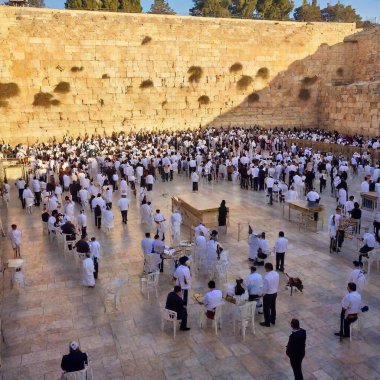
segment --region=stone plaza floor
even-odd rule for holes
[[[160,323],[159,302],[163,303],[173,284],[167,272],[160,277],[159,300],[154,295],[148,300],[139,290],[143,264],[140,243],[143,236],[139,220],[138,201],[132,197],[128,225],[123,227],[119,212],[115,209],[115,228],[110,232],[95,230],[93,218],[89,210],[89,236],[95,235],[101,243],[103,251],[97,284],[94,289],[84,288],[81,283],[81,272],[72,257],[65,258],[55,242],[51,242],[43,232],[39,209],[34,209],[31,216],[21,209],[13,183],[9,209],[1,206],[0,212],[5,227],[15,222],[23,232],[22,256],[25,260],[24,270],[26,286],[23,290],[10,289],[10,274],[6,270],[2,283],[1,319],[4,338],[1,351],[2,365],[0,376],[1,380],[56,380],[60,378],[60,363],[62,355],[68,352],[68,345],[71,340],[78,340],[83,351],[89,354],[95,380],[137,379],[168,380],[192,379],[197,380],[215,379],[220,380],[282,380],[294,378],[285,350],[290,332],[289,320],[294,317],[300,319],[301,326],[307,330],[307,350],[303,364],[304,378],[311,380],[362,380],[380,379],[380,305],[379,296],[380,272],[374,266],[363,294],[364,303],[369,305],[370,311],[360,317],[361,331],[355,331],[352,342],[335,337],[333,333],[339,330],[340,301],[345,293],[348,276],[360,245],[356,240],[346,240],[341,254],[329,254],[329,240],[326,221],[337,203],[328,190],[323,193],[321,202],[326,207],[324,229],[317,233],[306,231],[283,217],[282,205],[276,203],[272,206],[267,205],[264,193],[241,190],[239,184],[227,182],[212,184],[201,182],[199,196],[208,198],[218,204],[224,198],[230,210],[230,226],[226,236],[221,236],[220,243],[230,251],[229,282],[233,282],[239,276],[245,278],[249,272],[247,233],[248,221],[255,229],[265,231],[272,248],[279,231],[283,229],[290,242],[285,261],[286,272],[300,275],[305,287],[303,294],[296,293],[291,296],[285,288],[286,276],[280,273],[280,286],[277,302],[277,326],[269,328],[261,327],[262,316],[256,316],[256,336],[248,328],[246,340],[233,332],[229,308],[224,308],[222,329],[216,336],[210,325],[201,330],[198,325],[199,305],[195,304],[191,296],[192,292],[205,292],[208,288],[206,275],[193,276],[193,287],[190,297],[188,325],[192,328],[189,332],[178,332],[175,340],[169,324],[162,333]],[[170,216],[171,196],[192,192],[190,181],[183,177],[176,177],[173,183],[157,182],[154,189],[153,209],[160,208],[166,217]],[[119,311],[112,312],[105,309],[102,288],[116,277],[124,280]],[[13,257],[9,240],[0,237],[0,246],[4,259]],[[362,175],[349,183],[349,193],[358,196]],[[245,228],[238,242],[238,222]],[[188,238],[188,232],[183,227],[182,238]],[[114,205],[119,198],[115,192]],[[264,270],[261,266],[258,271],[263,274]]]

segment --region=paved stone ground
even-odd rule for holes
[[[281,273],[281,284],[278,299],[278,319],[275,327],[269,329],[259,326],[261,315],[256,320],[256,336],[249,331],[243,343],[241,336],[233,334],[229,308],[224,310],[222,331],[216,336],[210,327],[201,331],[197,324],[199,305],[189,304],[189,318],[190,332],[179,332],[175,341],[169,326],[161,333],[158,301],[163,302],[173,283],[167,273],[160,278],[159,301],[153,296],[149,301],[139,291],[139,280],[142,270],[142,257],[140,251],[141,233],[137,203],[133,198],[127,227],[121,225],[120,215],[115,212],[116,226],[112,232],[95,231],[92,216],[89,212],[89,233],[98,236],[103,248],[99,279],[95,289],[82,288],[81,274],[71,257],[65,259],[54,241],[50,243],[42,231],[39,209],[28,215],[21,209],[14,190],[9,209],[0,209],[4,225],[17,223],[23,232],[22,254],[25,261],[26,288],[20,292],[10,289],[8,272],[3,280],[1,315],[5,340],[1,351],[3,362],[0,378],[4,380],[55,380],[59,378],[61,357],[68,349],[69,340],[78,340],[83,350],[89,354],[95,379],[105,380],[132,379],[160,379],[275,380],[292,379],[292,371],[285,353],[285,348],[290,331],[289,322],[292,317],[299,318],[308,335],[306,356],[303,367],[305,379],[314,380],[344,379],[363,380],[380,379],[380,303],[378,298],[380,279],[379,271],[374,268],[363,295],[364,300],[372,310],[361,317],[361,332],[355,334],[352,342],[339,340],[333,334],[339,327],[340,301],[345,292],[346,282],[353,258],[357,257],[357,241],[346,240],[342,254],[329,254],[326,221],[323,232],[306,232],[283,218],[281,205],[267,206],[264,194],[241,190],[237,183],[215,184],[201,183],[199,195],[219,202],[224,198],[231,209],[229,233],[220,240],[230,251],[229,281],[249,273],[247,240],[237,241],[238,222],[245,224],[249,221],[258,229],[266,230],[272,247],[279,230],[283,229],[290,241],[285,263],[287,272],[299,274],[305,285],[304,293],[291,296],[285,289],[286,278]],[[158,183],[154,192],[154,208],[159,207],[170,217],[170,195],[190,193],[190,181],[180,177],[172,183]],[[117,276],[125,279],[121,299],[121,310],[117,312],[105,312],[102,287]],[[204,276],[195,276],[192,291],[205,291],[208,283]],[[336,201],[325,192],[321,202],[326,205],[325,222]],[[0,238],[0,247],[5,258],[12,258],[10,242]],[[357,194],[361,177],[349,186]],[[183,238],[187,237],[184,229]]]

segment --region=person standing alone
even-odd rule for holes
[[[266,263],[264,267],[266,272],[263,283],[263,302],[264,322],[259,323],[261,326],[270,327],[271,324],[275,325],[276,315],[276,302],[277,294],[279,283],[279,274],[273,270],[273,265],[270,263]]]
[[[284,266],[285,252],[287,248],[288,242],[288,238],[287,240],[284,236],[284,232],[280,230],[279,234],[279,238],[278,238],[275,243],[276,263],[276,270],[283,272],[284,270]]]
[[[306,331],[300,327],[299,319],[292,319],[290,324],[292,331],[291,335],[289,336],[289,340],[286,349],[286,354],[289,358],[293,371],[295,380],[303,380],[302,367],[302,361],[305,355],[306,335]]]

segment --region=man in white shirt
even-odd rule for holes
[[[374,231],[376,240],[380,243],[380,211],[377,211],[375,216],[373,224],[374,226]]]
[[[146,237],[142,239],[141,244],[142,250],[144,254],[151,254],[153,251],[153,246],[154,240],[151,238],[150,233],[146,233],[145,236]]]
[[[272,177],[273,176],[269,176],[266,180],[267,191],[269,196],[269,204],[272,205],[273,203],[273,188],[275,181]]]
[[[88,200],[89,196],[89,191],[82,187],[79,191],[79,197],[81,202],[82,208],[85,208],[87,205]]]
[[[371,233],[367,232],[368,233],[364,233],[362,240],[364,244],[364,246],[360,248],[359,253],[360,251],[359,258],[359,263],[362,264],[362,257],[367,257],[368,259],[368,253],[374,249],[376,244],[375,236]]]
[[[16,258],[20,258],[21,256],[20,250],[21,244],[21,238],[22,234],[20,230],[18,229],[16,224],[12,224],[11,226],[11,230],[8,234],[8,238],[10,239],[12,247],[14,251],[14,257]]]
[[[161,213],[160,209],[158,209],[157,208],[156,213],[153,218],[156,225],[157,231],[157,233],[160,237],[160,239],[165,240],[165,233],[168,227],[165,216]]]
[[[361,296],[356,290],[357,288],[355,283],[350,282],[347,287],[348,293],[344,297],[342,301],[342,309],[340,319],[341,323],[340,324],[340,332],[334,334],[342,338],[350,338],[350,324],[356,321],[358,317],[358,313],[361,311],[362,303]]]
[[[288,241],[289,240],[284,237],[284,232],[280,230],[279,234],[279,238],[278,238],[275,243],[276,263],[276,270],[283,272],[284,270],[284,261],[286,249],[287,249]]]
[[[264,322],[260,323],[261,326],[270,327],[272,323],[275,326],[276,316],[276,302],[277,294],[279,283],[279,274],[273,270],[273,265],[270,263],[266,263],[264,267],[266,272],[263,283],[263,300]]]
[[[287,193],[286,194],[286,201],[290,201],[297,200],[298,198],[298,194],[296,190],[295,192],[294,186],[291,186]]]
[[[310,207],[315,207],[318,202],[319,202],[320,198],[319,194],[314,190],[316,189],[313,189],[307,193],[307,199],[309,208]]]
[[[120,210],[122,218],[122,223],[127,224],[127,215],[129,207],[129,201],[126,195],[127,194],[122,194],[121,197],[118,202],[118,207]]]
[[[363,270],[360,268],[360,264],[359,261],[354,260],[356,261],[353,261],[354,269],[352,270],[348,279],[348,283],[349,282],[355,283],[357,287],[357,291],[361,294],[366,282],[366,277]]]
[[[180,264],[176,269],[173,276],[176,280],[176,285],[180,286],[182,291],[182,297],[185,305],[187,305],[188,301],[188,292],[191,287],[191,276],[190,271],[188,267],[189,261],[187,256],[184,256],[179,259],[179,264]]]
[[[256,268],[255,266],[251,266],[251,274],[244,280],[244,284],[248,291],[249,297],[249,301],[254,301],[258,300],[262,292],[263,282],[263,280],[262,275],[256,272]]]
[[[40,182],[35,176],[32,181],[32,188],[34,193],[35,199],[35,206],[40,206],[41,198],[41,187]]]
[[[24,179],[20,178],[19,178],[16,183],[16,186],[19,192],[19,198],[21,201],[23,209],[24,207],[25,209],[25,205],[23,195],[22,197],[25,187],[26,183]]]
[[[347,214],[350,214],[351,212],[354,208],[354,196],[350,196],[348,201],[345,204],[345,210]]]
[[[191,173],[192,189],[193,192],[197,192],[198,190],[199,175],[195,171]]]
[[[215,313],[215,308],[220,305],[221,305],[223,301],[222,298],[222,291],[220,290],[214,289],[216,288],[215,281],[209,281],[208,283],[208,287],[210,290],[205,294],[204,298],[203,303],[206,308],[207,312],[206,314],[208,319],[214,319]]]
[[[80,212],[80,213],[77,218],[79,228],[81,229],[81,235],[86,235],[87,233],[87,217],[85,214],[83,208]]]

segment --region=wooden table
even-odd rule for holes
[[[372,212],[376,210],[380,204],[378,201],[379,199],[377,192],[361,192],[360,194],[362,201],[362,209],[365,210]]]
[[[288,220],[291,221],[291,210],[294,210],[300,213],[301,215],[299,222],[300,227],[303,226],[306,228],[312,227],[316,233],[318,229],[318,221],[322,221],[322,228],[323,226],[323,218],[320,217],[320,213],[324,211],[323,205],[317,204],[313,207],[309,207],[308,201],[304,200],[296,200],[287,202],[288,208]],[[318,216],[317,221],[314,220],[314,216],[316,213]],[[285,207],[284,205],[283,214],[285,213]]]
[[[187,194],[179,196],[172,196],[172,211],[177,210],[181,213],[183,220],[183,224],[190,228],[195,226],[200,223],[202,223],[208,228],[217,227],[218,225],[219,202],[215,202],[215,200],[210,199],[206,199],[197,194]]]

